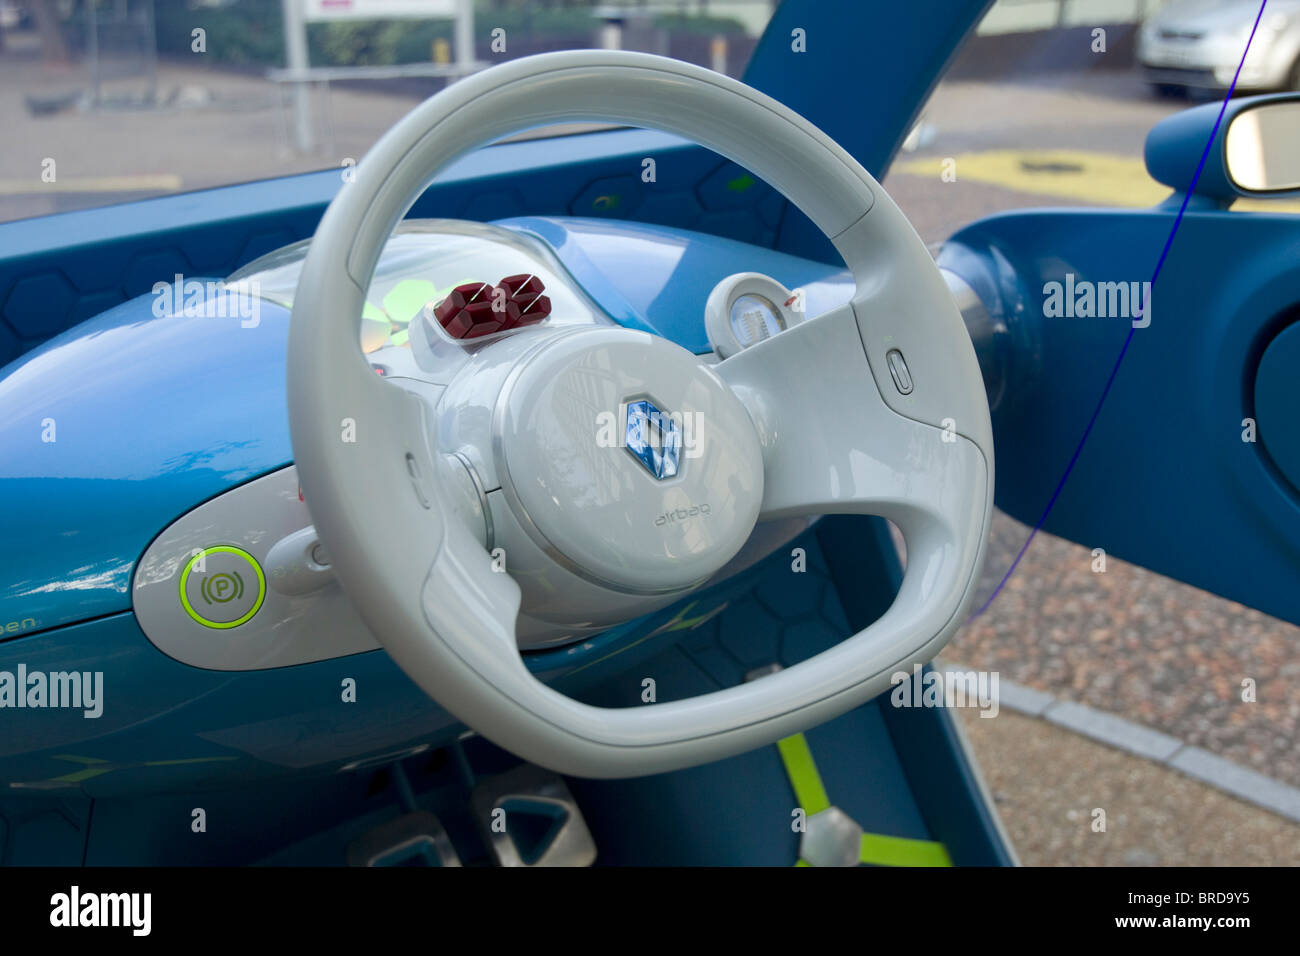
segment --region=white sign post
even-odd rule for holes
[[[454,45],[456,68],[451,75],[466,76],[476,68],[473,40],[473,0],[283,0],[287,79],[295,85],[295,139],[298,149],[305,152],[313,148],[314,142],[311,119],[311,106],[308,85],[312,78],[305,27],[308,23],[368,19],[454,19]],[[346,78],[349,68],[331,68],[329,76]],[[357,79],[375,71],[355,67]]]
[[[286,67],[293,72],[306,72],[309,64],[305,23],[301,4],[296,0],[282,0],[286,54]],[[311,118],[310,89],[304,80],[294,85],[295,143],[300,152],[308,152],[315,146]]]

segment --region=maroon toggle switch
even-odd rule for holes
[[[511,302],[517,307],[518,316],[504,328],[520,327],[539,323],[549,316],[551,309],[550,298],[544,295],[544,284],[538,276],[531,274],[519,274],[506,277],[498,282],[498,287],[505,289]]]
[[[452,338],[460,339],[477,338],[500,330],[509,316],[509,311],[497,312],[492,309],[493,287],[486,283],[467,283],[456,287],[433,311],[440,324]]]
[[[544,285],[538,276],[530,274],[519,274],[503,278],[497,285],[505,288],[509,296],[514,297],[524,294],[538,295],[544,291]]]
[[[527,298],[521,297],[515,301],[519,304],[521,315],[518,325],[520,326],[538,323],[548,317],[551,311],[551,302],[548,296],[542,295],[537,295]]]
[[[505,277],[495,286],[485,283],[468,283],[455,287],[434,310],[434,316],[450,337],[457,339],[472,339],[498,332],[539,323],[550,315],[551,301],[544,293],[544,284],[540,278],[529,273]]]

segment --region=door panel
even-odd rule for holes
[[[1191,210],[1184,217],[1151,295],[1150,326],[1135,329],[1113,387],[1043,529],[1294,622],[1300,624],[1300,496],[1267,448],[1293,447],[1296,419],[1269,408],[1252,438],[1242,420],[1256,418],[1256,371],[1270,342],[1297,317],[1300,285],[1300,216]],[[1140,211],[1047,210],[994,216],[958,232],[940,254],[940,263],[966,278],[1008,330],[1009,347],[1000,375],[1006,386],[993,414],[998,470],[996,504],[1030,526],[1039,520],[1079,443],[1131,327],[1131,319],[1058,315],[1046,305],[1053,283],[1149,282],[1173,226],[1176,211],[1159,208]]]

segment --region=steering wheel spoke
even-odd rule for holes
[[[940,428],[897,414],[882,397],[862,343],[853,304],[847,304],[731,356],[715,368],[747,406],[758,430],[764,461],[764,493],[759,520],[823,514],[873,514],[891,519],[908,538],[941,532],[953,542],[980,532],[968,518],[982,516],[987,465],[977,445],[952,429]]]

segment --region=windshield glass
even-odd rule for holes
[[[696,63],[740,77],[775,5],[769,0],[699,0],[670,4],[574,0],[22,0],[0,0],[0,115],[5,133],[0,144],[0,222],[314,170],[348,167],[414,105],[464,75],[503,61],[546,51],[597,47],[647,51]],[[547,135],[578,131],[571,127],[547,130]]]

